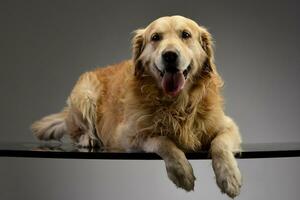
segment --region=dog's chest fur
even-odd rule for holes
[[[187,151],[203,149],[208,145],[213,137],[214,133],[210,131],[211,109],[207,104],[207,100],[196,101],[188,96],[183,96],[172,102],[168,101],[164,101],[158,98],[152,99],[148,97],[145,99],[140,100],[138,109],[133,109],[137,112],[132,113],[137,123],[137,136],[149,137],[160,135],[169,137],[182,149]]]

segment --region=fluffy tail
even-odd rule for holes
[[[50,115],[43,118],[37,121],[32,124],[31,129],[34,135],[40,140],[60,140],[67,131],[66,123],[65,121],[67,114],[67,109],[66,109],[62,111],[62,112]]]

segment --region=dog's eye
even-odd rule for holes
[[[157,33],[154,33],[151,37],[151,41],[157,41],[161,40],[161,35]]]
[[[184,39],[186,39],[191,38],[191,34],[190,33],[186,31],[182,31],[181,37]]]

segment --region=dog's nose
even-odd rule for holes
[[[162,55],[164,63],[168,65],[173,65],[177,63],[178,58],[178,54],[176,52],[172,51],[167,51],[162,54]]]

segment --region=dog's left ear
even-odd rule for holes
[[[143,65],[140,59],[139,59],[141,54],[142,54],[144,47],[145,43],[144,34],[145,30],[143,29],[139,29],[135,31],[134,32],[134,36],[132,40],[132,57],[135,68],[135,75],[137,75],[137,76],[143,73]]]
[[[207,29],[203,27],[199,27],[200,31],[200,43],[207,56],[207,58],[204,63],[203,70],[206,72],[212,72],[217,69],[216,68],[214,62],[214,55],[213,46],[213,42],[211,34],[207,31]]]

